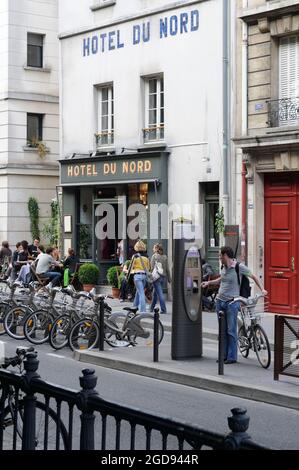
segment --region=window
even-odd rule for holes
[[[144,139],[145,142],[159,140],[164,140],[164,81],[163,77],[156,78],[152,78],[146,79],[145,84],[145,128],[143,129]]]
[[[44,36],[39,34],[28,33],[27,36],[27,66],[41,68],[43,67],[43,48]]]
[[[114,142],[114,98],[113,85],[99,87],[98,98],[98,131],[96,134],[96,138],[97,146],[112,145]]]
[[[289,37],[280,38],[279,51],[279,125],[299,124],[299,36],[291,36]]]
[[[28,144],[32,146],[36,146],[38,142],[42,141],[42,129],[43,115],[41,114],[27,114],[27,144]]]

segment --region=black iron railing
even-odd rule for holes
[[[299,97],[294,98],[288,98],[277,100],[272,100],[268,101],[268,127],[280,127],[294,125],[299,124]]]
[[[189,424],[120,405],[102,399],[95,389],[97,381],[94,370],[85,369],[80,379],[81,391],[77,392],[42,381],[37,372],[39,363],[36,352],[27,354],[24,364],[25,372],[21,375],[5,370],[0,370],[1,395],[0,400],[0,450],[20,449],[27,450],[45,449],[68,450],[76,449],[85,450],[199,450],[204,449],[265,450],[265,448],[253,442],[247,432],[250,421],[245,408],[236,408],[232,410],[232,416],[228,418],[228,424],[231,432],[226,435],[211,432]]]
[[[279,380],[279,375],[285,375],[299,378],[299,317],[282,315],[275,315],[275,341],[274,364],[274,380]]]

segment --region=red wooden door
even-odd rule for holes
[[[297,173],[291,174],[284,174],[266,175],[265,182],[265,284],[268,291],[270,300],[269,311],[273,312],[289,314],[299,314],[298,304],[299,298],[298,253],[299,255],[299,230],[298,226],[299,220],[299,181]]]

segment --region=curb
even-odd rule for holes
[[[203,338],[218,341],[218,333],[216,330],[210,329],[206,329],[204,330],[203,331]],[[171,324],[168,323],[168,324],[163,323],[164,329],[166,331],[170,332],[172,331],[172,327]],[[274,345],[273,341],[269,339],[269,342],[271,351],[274,351]]]
[[[105,353],[88,351],[82,352],[78,351],[74,353],[74,358],[80,362],[84,362],[111,369],[115,369],[120,371],[169,382],[228,395],[251,400],[263,402],[273,405],[299,410],[299,402],[297,394],[277,392],[262,387],[254,388],[249,384],[245,384],[240,382],[223,378],[204,375],[190,375],[169,370],[160,363],[150,364],[143,362],[124,361],[121,357],[108,358]]]

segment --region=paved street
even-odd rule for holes
[[[230,414],[230,408],[237,406],[245,406],[251,419],[250,426],[250,433],[254,439],[261,444],[274,448],[285,449],[299,449],[299,411],[230,396],[175,384],[100,367],[92,365],[98,377],[98,384],[97,389],[103,398],[122,404],[135,407],[165,416],[179,419],[189,423],[195,423],[207,429],[223,433],[228,431],[227,418]],[[89,365],[80,363],[73,359],[71,351],[66,349],[57,353],[51,350],[49,345],[43,345],[38,347],[40,363],[39,371],[43,379],[75,389],[79,389],[79,383],[78,378],[82,369]],[[7,355],[13,354],[18,343],[6,336],[1,338],[5,343]],[[140,448],[143,448],[143,442],[139,442]],[[22,345],[28,344],[22,341]]]

